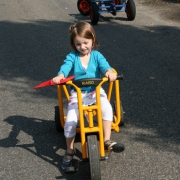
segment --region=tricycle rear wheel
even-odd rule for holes
[[[90,14],[90,4],[89,0],[78,0],[77,3],[77,7],[79,11],[82,15],[86,16]]]
[[[61,126],[60,117],[59,106],[55,106],[55,122],[56,130],[59,132],[63,132],[63,127]]]
[[[120,106],[121,116],[121,120],[119,124],[119,126],[123,126],[124,124],[124,113],[122,104],[122,102]]]
[[[120,101],[120,106],[121,118],[120,116],[121,120],[120,121],[119,126],[123,126],[124,124],[124,113],[122,104]],[[115,116],[117,111],[116,106],[116,101],[114,101],[113,104],[113,109]]]
[[[99,150],[97,140],[97,136],[95,135],[88,135],[87,138],[88,154],[89,158],[90,168],[91,180],[101,180],[100,162],[99,157]]]
[[[128,20],[132,21],[133,20],[135,19],[136,13],[136,9],[135,4],[133,0],[128,0],[126,4],[126,13]]]

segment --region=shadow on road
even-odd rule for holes
[[[55,129],[55,125],[54,121],[42,120],[43,119],[30,118],[22,116],[11,116],[3,121],[13,126],[10,132],[8,137],[0,140],[0,147],[8,148],[11,147],[17,147],[22,148],[26,150],[36,156],[58,168],[62,175],[63,176],[56,176],[56,179],[62,179],[66,178],[68,179],[72,178],[72,176],[65,174],[61,168],[60,164],[62,160],[63,156],[63,153],[61,156],[59,150],[62,149],[64,154],[65,148],[66,150],[65,139],[63,133],[59,133],[55,131],[52,131]],[[82,178],[86,176],[85,180],[89,178],[89,172],[88,163],[83,163],[80,174]],[[23,132],[32,137],[33,142],[31,143],[22,143],[24,142],[28,142],[30,140],[28,139],[23,139],[23,142],[22,142],[18,140],[18,136],[20,135],[20,131]],[[81,154],[77,148],[76,150],[76,159],[75,157],[73,164],[77,164],[82,155]],[[74,178],[79,175],[79,173],[75,173],[73,177]]]

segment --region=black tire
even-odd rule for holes
[[[88,135],[87,138],[87,142],[88,152],[90,167],[91,180],[101,180],[101,175],[99,155],[99,149],[97,141],[97,136],[95,135]]]
[[[60,117],[59,106],[55,106],[55,122],[56,130],[59,132],[63,132],[63,127],[61,125],[60,121]]]
[[[133,0],[128,0],[126,4],[126,13],[128,20],[132,21],[133,20],[135,19],[136,13],[136,8],[135,4]]]
[[[88,0],[85,1],[87,2],[80,0],[78,0],[77,3],[77,7],[79,11],[82,15],[86,16],[90,14],[90,1]]]
[[[95,2],[91,2],[90,5],[90,16],[91,22],[94,26],[95,25],[98,23],[99,19],[98,6]]]

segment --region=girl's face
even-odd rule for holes
[[[86,55],[90,53],[92,49],[93,43],[92,44],[92,39],[88,39],[78,36],[77,35],[74,39],[74,44],[78,52],[79,51],[82,55]]]

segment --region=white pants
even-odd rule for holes
[[[75,136],[76,134],[76,129],[79,118],[79,115],[77,106],[73,106],[69,105],[68,108],[67,116],[64,128],[64,134],[66,138],[70,138]],[[112,121],[113,119],[113,114],[112,107],[106,96],[102,96],[100,97],[101,103],[102,114],[102,118],[103,120]]]

